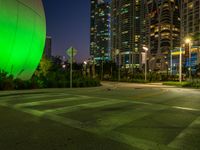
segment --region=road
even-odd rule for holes
[[[160,84],[136,84],[128,83],[102,82],[103,86],[91,88],[63,89],[45,89],[17,91],[10,91],[0,92],[0,149],[5,150],[69,150],[138,150],[200,150],[200,90],[178,88],[170,86],[164,86]]]

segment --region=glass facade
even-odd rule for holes
[[[184,41],[186,37],[191,37],[192,39],[193,45],[198,46],[200,46],[200,12],[200,1],[198,0],[181,0],[181,20],[182,18],[181,25],[182,26],[181,35],[181,36]],[[182,42],[184,42],[183,40]]]
[[[143,26],[144,12],[143,10],[144,4],[143,0],[134,0],[136,1],[128,0],[112,0],[111,7],[112,12],[111,13],[111,32],[112,30],[111,38],[111,42],[112,56],[114,60],[116,56],[115,52],[116,50],[120,51],[121,58],[121,62],[123,66],[131,67],[136,66],[138,67],[140,62],[140,54],[142,46],[143,40],[144,30]]]
[[[182,67],[186,69],[183,70],[184,73],[187,72],[187,71],[191,64],[191,69],[193,74],[195,73],[197,68],[196,68],[197,66],[200,62],[200,47],[194,46],[192,46],[191,49],[191,56],[190,58],[185,56],[185,48],[182,48]],[[171,59],[172,59],[171,63],[172,61],[172,74],[174,75],[179,73],[179,67],[180,51],[178,47],[176,50],[175,48],[172,52]]]
[[[102,1],[98,1],[92,0],[91,3],[91,15],[90,42],[90,54],[97,62],[97,63],[101,61],[99,60],[105,60],[105,61],[110,59],[110,4],[107,2]]]
[[[147,8],[145,13],[146,33],[146,39],[148,47],[150,51],[150,57],[155,59],[152,59],[154,60],[149,62],[150,69],[154,71],[160,71],[167,70],[168,66],[165,64],[169,64],[170,52],[173,49],[180,46],[180,20],[181,22],[180,15],[180,1],[178,0],[145,0],[145,7]]]

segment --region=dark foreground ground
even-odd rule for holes
[[[125,84],[127,83],[110,83],[106,82],[102,87],[95,88],[73,89],[48,89],[42,90],[20,91],[0,92],[0,150],[177,150],[200,150],[200,91],[191,89],[182,89],[157,85]]]

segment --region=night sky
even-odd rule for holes
[[[89,52],[90,36],[89,31],[90,33],[90,0],[43,0],[46,15],[47,27],[47,35],[52,37],[52,43],[53,55],[58,55],[62,56],[65,55],[65,50],[71,46],[72,46],[78,50],[78,53],[76,59],[78,62],[82,62],[85,59],[89,57]]]

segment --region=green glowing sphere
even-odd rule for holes
[[[33,74],[37,67],[39,63],[43,53],[46,33],[46,27],[45,16],[42,1],[40,0],[0,0],[0,69],[5,71],[11,74],[15,77],[20,78],[25,80],[30,78]]]

